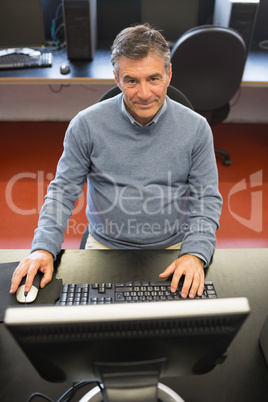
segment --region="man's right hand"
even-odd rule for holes
[[[53,258],[52,254],[44,250],[36,250],[28,256],[23,259],[22,260],[15,270],[12,277],[11,284],[10,293],[12,294],[16,292],[19,285],[23,277],[27,275],[25,286],[25,291],[28,292],[30,291],[34,278],[39,269],[44,275],[40,283],[41,288],[45,287],[47,283],[51,281],[53,273]]]

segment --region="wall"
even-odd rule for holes
[[[46,85],[42,84],[38,85],[33,84],[29,85],[13,85],[0,85],[0,121],[69,121],[73,117],[81,110],[97,102],[100,97],[113,85],[105,84],[75,85]],[[268,99],[268,87],[259,88],[257,87],[241,87],[238,92],[231,101],[231,112],[226,122],[242,123],[268,123],[268,115],[267,111]]]
[[[114,85],[97,85],[93,84],[89,85],[46,85],[42,84],[38,85],[33,84],[29,85],[24,84],[20,85],[10,84],[12,85],[0,85],[0,121],[68,121],[73,117],[81,110],[97,102],[100,97]]]

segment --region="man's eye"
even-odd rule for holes
[[[136,80],[134,79],[130,79],[126,81],[125,84],[127,87],[134,87],[136,84]]]
[[[151,77],[151,82],[154,83],[154,84],[159,82],[160,81],[158,77]]]

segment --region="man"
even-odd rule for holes
[[[113,42],[111,57],[116,83],[122,91],[120,95],[92,106],[78,114],[69,125],[64,142],[64,151],[58,165],[56,177],[50,184],[33,241],[31,254],[22,261],[14,272],[10,293],[15,292],[23,276],[27,275],[26,292],[30,289],[34,277],[39,269],[44,274],[40,287],[44,287],[52,278],[53,263],[64,239],[64,233],[76,199],[80,196],[85,180],[88,184],[87,206],[86,211],[89,222],[89,235],[86,248],[144,249],[163,248],[180,248],[180,256],[159,277],[166,278],[173,274],[171,290],[176,291],[180,278],[185,275],[181,297],[202,295],[204,284],[204,268],[210,264],[216,242],[215,235],[218,225],[222,202],[218,189],[218,179],[211,130],[205,119],[166,96],[172,75],[169,46],[160,33],[147,25],[139,25],[121,31]]]

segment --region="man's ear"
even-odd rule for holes
[[[114,78],[116,82],[117,85],[120,89],[121,90],[120,84],[116,74],[114,70],[113,69]]]
[[[172,76],[172,64],[170,64],[170,67],[168,75],[169,80],[169,84],[170,84]]]

